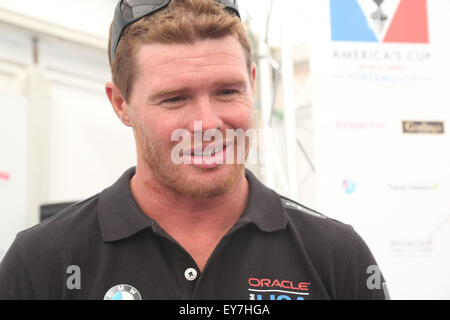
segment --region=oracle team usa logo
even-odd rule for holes
[[[282,279],[264,278],[252,277],[248,279],[249,290],[249,300],[303,300],[310,295],[310,282],[300,282]]]

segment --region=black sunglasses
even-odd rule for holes
[[[168,6],[171,0],[120,0],[117,5],[115,10],[111,43],[111,61],[113,61],[115,53],[124,29],[129,25],[138,20],[144,17],[152,14]],[[213,0],[217,3],[222,5],[240,18],[237,0]]]

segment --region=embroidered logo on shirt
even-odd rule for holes
[[[310,287],[310,282],[297,282],[288,280],[284,280],[264,278],[252,278],[254,277],[248,279],[249,291],[249,296],[250,300],[303,300],[309,295]]]
[[[129,285],[125,284],[121,284],[115,286],[108,290],[104,297],[104,300],[142,300],[141,296],[138,290],[135,288]]]

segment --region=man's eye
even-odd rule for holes
[[[238,90],[234,89],[225,89],[227,90],[223,90],[222,89],[221,94],[226,95],[232,95],[238,93]]]
[[[163,103],[177,103],[182,101],[185,99],[182,97],[178,96],[176,97],[170,98],[163,101]]]

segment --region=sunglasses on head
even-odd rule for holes
[[[113,61],[115,53],[124,29],[129,25],[144,17],[152,14],[168,6],[171,0],[120,0],[117,5],[115,10],[112,35],[111,44],[111,61]],[[230,11],[240,17],[237,1],[235,0],[213,0],[218,4],[222,5]]]

